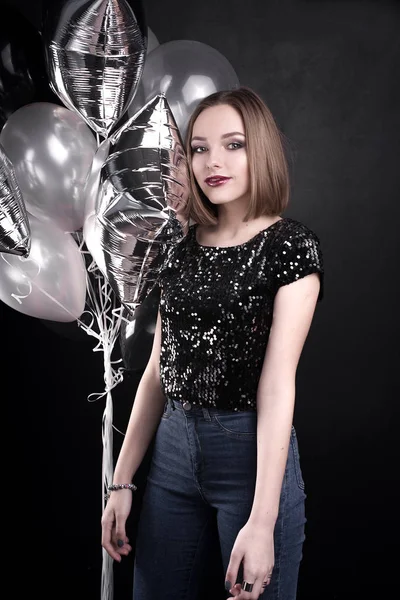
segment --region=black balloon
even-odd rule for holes
[[[0,131],[9,116],[19,108],[32,102],[43,101],[60,103],[57,97],[51,91],[46,71],[44,52],[41,34],[18,10],[7,4],[1,7],[0,18]]]

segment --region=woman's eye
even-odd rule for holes
[[[235,150],[243,147],[243,144],[239,142],[233,142],[228,145],[228,148]]]
[[[200,153],[206,150],[206,148],[204,147],[197,146],[199,147],[192,147],[192,152],[195,153]]]

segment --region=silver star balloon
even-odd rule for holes
[[[150,268],[162,244],[173,244],[183,237],[184,233],[179,216],[187,204],[189,189],[189,178],[187,160],[178,129],[164,95],[158,95],[148,103],[116,132],[100,145],[98,151],[103,157],[95,209],[96,221],[95,235],[90,235],[86,241],[89,250],[100,268],[104,264],[106,277],[122,303],[133,309],[139,305],[157,274]]]
[[[26,257],[29,255],[31,242],[31,234],[28,216],[20,189],[15,174],[13,166],[4,149],[0,143],[0,252],[8,253]]]
[[[144,21],[142,3],[138,0],[44,0],[44,14],[43,35],[45,42],[47,66],[52,87],[66,106],[77,111],[94,131],[106,137],[130,104],[136,92],[143,71],[147,45],[147,28]]]

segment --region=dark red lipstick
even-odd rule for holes
[[[215,187],[225,183],[231,179],[229,177],[221,176],[210,176],[205,179],[205,183],[211,187]]]

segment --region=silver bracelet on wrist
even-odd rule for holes
[[[132,483],[127,483],[123,484],[114,484],[110,485],[107,487],[108,493],[104,496],[105,501],[108,501],[110,497],[112,491],[117,491],[123,489],[130,489],[131,491],[135,491],[137,490],[137,486]]]

